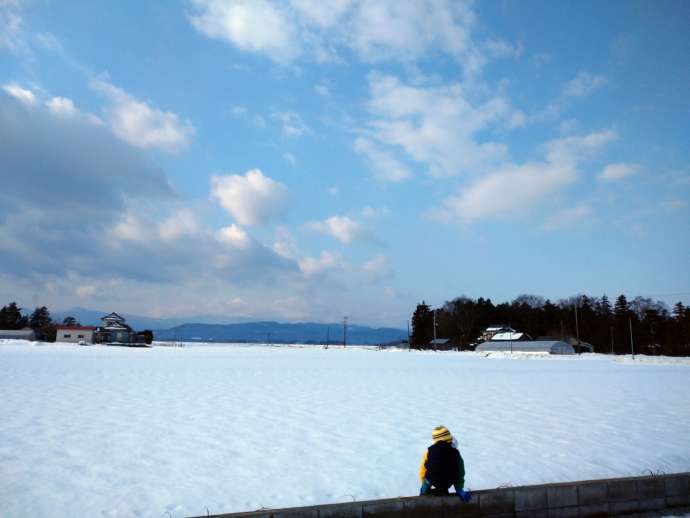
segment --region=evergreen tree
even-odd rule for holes
[[[686,309],[681,301],[678,301],[674,306],[673,311],[673,315],[675,319],[679,321],[682,320],[685,314]]]
[[[56,328],[52,321],[48,309],[44,306],[35,308],[29,319],[29,325],[34,331],[39,340],[50,341],[55,341]]]
[[[44,306],[35,308],[29,319],[29,325],[34,331],[38,331],[42,330],[51,324],[52,322],[48,309]]]
[[[622,293],[616,300],[614,307],[614,313],[617,318],[624,318],[628,316],[630,310],[629,305],[627,299]]]
[[[15,330],[19,330],[25,328],[28,323],[28,319],[21,314],[21,309],[17,306],[16,302],[12,302],[0,310],[0,329]]]
[[[599,314],[604,317],[608,318],[611,314],[612,310],[609,300],[606,294],[604,294],[601,299],[599,303]]]
[[[418,304],[412,317],[412,330],[410,347],[418,348],[426,348],[433,337],[433,315],[428,305],[423,300],[422,303]]]

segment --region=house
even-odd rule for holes
[[[131,327],[126,324],[126,320],[115,312],[113,312],[101,318],[103,323],[97,330],[95,334],[95,341],[98,343],[132,344],[137,342],[137,335]]]
[[[18,330],[0,330],[0,339],[21,340],[36,341],[36,335],[34,331],[29,328]]]
[[[478,345],[475,350],[481,352],[524,352],[556,354],[575,354],[574,348],[569,344],[565,342],[555,340],[551,341],[495,341],[491,340]]]
[[[94,326],[77,326],[79,325],[72,326],[62,325],[56,327],[56,342],[69,342],[78,343],[82,342],[90,344],[94,343],[95,338],[95,334],[98,329]]]
[[[498,333],[511,332],[516,332],[516,330],[509,326],[503,325],[495,325],[486,328],[482,333],[479,341],[486,341],[491,340],[494,335]]]
[[[495,342],[496,341],[532,341],[533,339],[528,333],[517,332],[513,330],[514,331],[495,333],[489,341]]]

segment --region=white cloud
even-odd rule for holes
[[[221,228],[217,233],[217,239],[222,242],[236,248],[245,249],[250,245],[250,240],[248,234],[242,229],[233,223],[232,225]]]
[[[499,58],[507,58],[516,59],[520,58],[524,50],[524,49],[521,43],[517,45],[513,45],[501,39],[490,39],[484,43],[484,47],[491,56]]]
[[[598,76],[592,75],[585,71],[581,71],[572,79],[566,83],[561,93],[543,109],[536,113],[532,114],[528,119],[532,122],[545,122],[557,120],[561,114],[575,99],[587,96],[598,90],[607,84],[608,80],[602,76]],[[573,130],[567,126],[567,120],[565,127],[561,128],[561,133],[567,133]]]
[[[151,107],[147,104],[131,96],[121,89],[103,80],[92,80],[91,84],[92,88],[104,95],[111,101],[111,105],[106,109],[106,116],[115,134],[124,141],[134,146],[142,148],[155,148],[174,153],[184,150],[189,144],[196,130],[189,121],[184,121],[175,113],[162,111]]]
[[[364,239],[366,236],[366,232],[358,222],[347,216],[332,216],[321,222],[314,222],[310,224],[311,228],[316,231],[330,236],[340,241],[345,244],[349,244],[356,240]]]
[[[442,210],[432,210],[431,215],[447,221],[458,218],[467,223],[481,218],[511,215],[522,215],[531,211],[535,206],[574,182],[578,176],[577,164],[591,156],[616,137],[615,131],[607,130],[579,137],[568,137],[549,142],[544,147],[546,157],[545,161],[533,161],[522,164],[507,164],[500,167],[476,180],[458,194],[444,198]]]
[[[308,277],[319,275],[335,270],[343,269],[344,265],[342,258],[339,254],[328,251],[322,251],[319,257],[315,258],[311,257],[305,257],[299,260],[299,266],[304,275]]]
[[[277,63],[288,64],[305,54],[319,61],[340,61],[340,50],[352,51],[361,59],[371,62],[389,59],[410,62],[436,50],[446,54],[461,64],[467,74],[474,74],[486,62],[481,50],[473,44],[470,34],[475,22],[475,17],[470,4],[453,0],[420,0],[413,2],[402,2],[395,0],[331,0],[327,2],[315,0],[291,0],[287,2],[270,2],[266,0],[191,0],[195,11],[188,17],[193,26],[208,37],[223,40],[244,51],[263,54]],[[507,43],[500,51],[507,53]]]
[[[159,224],[158,231],[160,238],[165,241],[174,241],[186,236],[192,236],[200,232],[201,225],[193,212],[188,209],[182,209],[177,211]]]
[[[51,33],[39,33],[33,36],[33,40],[36,44],[43,48],[47,50],[54,51],[62,51],[62,46],[59,40]]]
[[[585,205],[578,206],[562,209],[546,219],[542,227],[547,230],[553,230],[572,226],[585,220],[592,214],[591,206]]]
[[[76,295],[81,298],[87,298],[92,296],[97,293],[97,286],[91,285],[81,285],[83,286],[78,286],[75,290]]]
[[[147,242],[153,239],[152,229],[153,227],[150,222],[145,221],[142,217],[128,210],[120,221],[113,227],[113,236],[118,240],[142,244]]]
[[[598,180],[608,182],[621,180],[639,171],[641,167],[637,164],[617,163],[615,164],[608,164],[598,176]]]
[[[363,1],[358,3],[347,26],[349,38],[348,43],[361,58],[368,61],[379,61],[385,59],[394,59],[409,61],[419,58],[427,52],[437,49],[453,57],[462,64],[466,72],[473,73],[483,64],[484,59],[471,41],[470,34],[475,21],[475,16],[468,4],[450,0],[421,0],[414,2],[402,2],[395,0],[381,0],[377,2]]]
[[[298,137],[311,132],[310,128],[306,125],[300,116],[295,111],[288,111],[284,112],[273,112],[272,117],[281,123],[283,134],[288,137]]]
[[[242,117],[247,114],[247,109],[243,106],[237,105],[231,108],[231,114],[236,117]]]
[[[57,115],[70,117],[77,115],[78,111],[75,107],[74,103],[71,99],[62,97],[53,97],[45,103],[49,110],[53,113]]]
[[[332,186],[327,189],[328,194],[332,196],[336,196],[338,193],[338,188],[334,186]]]
[[[273,251],[281,257],[292,260],[296,260],[300,255],[297,245],[292,235],[289,230],[283,227],[278,227],[276,230],[276,240],[272,247]]]
[[[283,184],[263,175],[259,169],[253,169],[242,175],[216,175],[211,178],[211,194],[229,214],[233,216],[237,222],[243,225],[262,225],[275,218],[279,217],[284,211],[286,207],[287,189]]]
[[[32,106],[36,104],[37,100],[35,94],[31,90],[25,89],[13,83],[3,85],[3,90],[9,95],[20,101],[23,104],[27,106]]]
[[[66,119],[79,119],[83,122],[98,125],[103,125],[103,121],[96,115],[86,112],[81,112],[75,105],[71,99],[63,97],[52,97],[44,103],[49,112],[53,114],[54,116]]]
[[[370,282],[378,282],[385,279],[393,277],[393,269],[389,258],[382,254],[377,254],[375,257],[365,262],[362,267],[366,280]]]
[[[291,153],[289,152],[284,152],[282,156],[284,160],[290,164],[291,165],[296,165],[297,161],[296,157]]]
[[[309,21],[323,28],[332,27],[343,15],[348,8],[354,4],[353,0],[330,0],[326,2],[319,0],[290,0],[290,2],[297,12],[305,17]]]
[[[580,129],[580,122],[576,119],[572,118],[562,121],[559,125],[558,130],[560,134],[565,135],[572,134]]]
[[[386,216],[390,213],[389,209],[386,207],[372,207],[368,205],[363,208],[361,212],[362,216],[369,218],[373,218],[377,217]]]
[[[21,31],[22,19],[18,12],[18,2],[11,0],[4,0],[0,2],[0,50],[5,49],[13,50],[19,47],[19,38]]]
[[[563,97],[568,98],[582,97],[590,94],[607,84],[607,79],[601,76],[592,75],[585,71],[580,71],[577,76],[568,82],[565,87],[563,93]]]
[[[264,54],[279,63],[289,63],[301,53],[300,46],[296,33],[297,29],[288,14],[277,5],[263,0],[235,0],[231,2],[220,0],[191,0],[197,11],[189,17],[193,26],[208,37],[226,41],[245,51]]]
[[[407,167],[387,153],[383,151],[375,144],[369,140],[359,136],[355,141],[354,147],[355,151],[367,157],[376,178],[382,181],[399,182],[411,178],[412,174]]]
[[[397,77],[373,73],[369,78],[371,96],[367,106],[373,117],[369,124],[370,131],[378,142],[401,149],[412,159],[426,165],[430,174],[436,177],[446,177],[468,172],[474,173],[485,170],[506,158],[508,149],[502,144],[479,138],[479,133],[502,123],[507,129],[512,124],[520,124],[519,118],[504,97],[494,95],[479,101],[476,94],[471,95],[466,86],[458,84],[422,87],[404,84]]]
[[[320,95],[324,97],[329,97],[331,94],[330,89],[325,85],[321,84],[317,84],[314,88],[315,92]]]

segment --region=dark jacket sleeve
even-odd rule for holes
[[[465,470],[464,461],[459,451],[458,452],[458,488],[464,488],[465,480]]]

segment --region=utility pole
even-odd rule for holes
[[[343,347],[345,347],[347,343],[347,328],[348,318],[346,315],[343,320]]]
[[[327,349],[329,345],[329,338],[330,330],[330,326],[328,326],[327,329],[327,333],[326,346],[325,348]]]
[[[610,326],[611,342],[611,353],[613,356],[614,352],[614,330],[613,326]]]
[[[629,316],[630,341],[631,343],[631,350],[632,358],[634,361],[634,346],[633,335],[631,319]]]
[[[576,336],[578,344],[578,348],[579,348],[580,342],[579,333],[578,314],[579,298],[579,296],[575,305],[575,318]]]
[[[433,312],[433,331],[434,349],[436,345],[437,334],[436,336],[436,309],[434,309]]]

